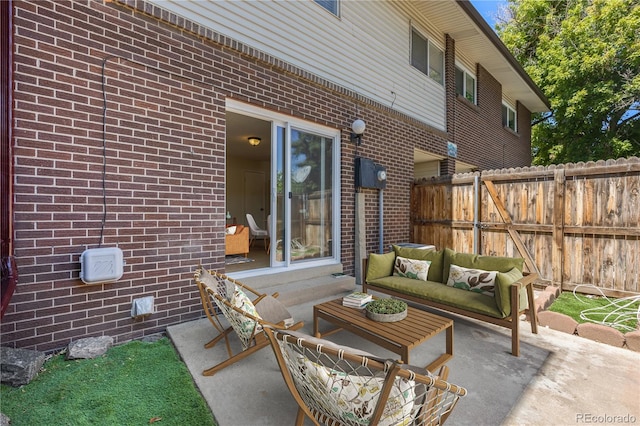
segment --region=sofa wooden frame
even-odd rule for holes
[[[515,357],[520,355],[520,343],[519,318],[521,314],[525,313],[527,306],[520,310],[511,308],[511,315],[504,318],[498,318],[470,311],[460,308],[410,295],[391,289],[378,286],[367,282],[363,276],[362,292],[375,291],[430,307],[475,319],[507,328],[511,330],[512,349],[512,353]],[[533,273],[523,272],[523,278],[511,284],[510,289],[510,299],[512,307],[519,306],[519,293],[522,288],[526,288],[528,303],[529,317],[532,333],[537,334],[537,313],[535,309],[534,299],[533,284],[538,278],[538,273]],[[363,274],[366,274],[368,259],[363,259]]]

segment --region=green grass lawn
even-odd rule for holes
[[[590,296],[569,292],[563,292],[550,306],[548,310],[568,315],[580,323],[592,322],[611,326],[624,333],[636,330],[637,324],[637,317],[640,307],[640,301],[636,299],[634,300],[628,298],[620,299],[607,298],[598,296]]]
[[[110,349],[104,356],[95,359],[73,360],[66,361],[63,354],[55,356],[45,362],[43,369],[33,381],[27,385],[17,388],[5,385],[0,386],[1,411],[10,417],[12,426],[27,425],[144,425],[155,423],[162,426],[173,425],[216,425],[213,415],[196,387],[188,370],[166,337],[154,342],[133,341]]]

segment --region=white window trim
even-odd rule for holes
[[[465,66],[457,62],[456,61],[455,67],[463,72],[463,90],[462,88],[463,96],[467,101],[471,102],[475,105],[477,105],[477,85],[478,87],[477,80],[475,74],[470,72]],[[468,75],[473,79],[474,83],[473,98],[473,102],[465,97],[466,92],[466,88],[467,82],[466,76]]]
[[[517,112],[516,108],[515,108],[505,101],[503,101],[501,105],[507,108],[507,118],[509,115],[509,111],[512,111],[514,116],[514,125],[513,129],[507,125],[509,124],[508,123],[504,124],[504,127],[507,128],[512,131],[517,133],[518,131],[518,119]]]
[[[419,71],[428,77],[433,81],[444,87],[445,85],[445,51],[437,44],[431,38],[424,35],[425,33],[415,26],[411,24],[410,29],[410,35],[409,39],[410,43],[410,51],[409,60],[410,66]],[[426,72],[418,68],[413,65],[413,34],[414,30],[427,44],[427,67]],[[442,81],[438,81],[432,78],[430,74],[431,64],[430,60],[431,58],[431,47],[438,49],[442,54],[441,72],[442,76]]]

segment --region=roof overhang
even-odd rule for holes
[[[441,1],[421,0],[413,3],[415,7],[425,18],[442,32],[448,35],[455,40],[456,50],[462,52],[466,59],[479,64],[489,72],[502,86],[503,93],[509,97],[520,102],[531,112],[545,112],[550,110],[550,103],[544,94],[520,65],[494,31],[468,0]]]

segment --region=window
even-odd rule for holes
[[[338,16],[338,0],[315,0],[313,1],[328,11],[337,16]]]
[[[475,76],[460,67],[456,66],[455,71],[455,81],[456,93],[461,96],[465,98],[470,102],[476,104],[476,81]]]
[[[507,127],[517,133],[517,127],[516,123],[517,121],[517,117],[515,109],[504,103],[502,105],[502,120],[503,126]]]
[[[411,50],[411,65],[413,66],[440,84],[443,84],[444,70],[444,52],[422,36],[414,29],[412,29]]]

